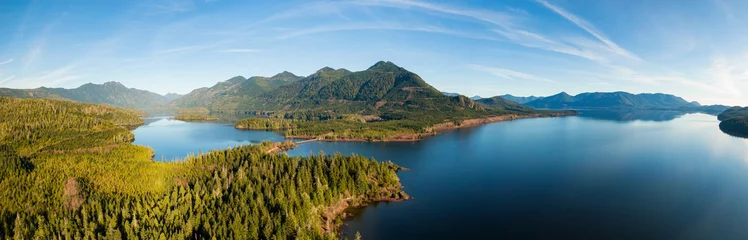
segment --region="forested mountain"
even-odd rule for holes
[[[728,109],[718,115],[718,120],[723,121],[731,118],[740,117],[748,117],[748,107],[737,107],[737,106]]]
[[[236,104],[253,98],[263,93],[279,88],[279,87],[299,80],[303,78],[286,71],[270,77],[265,77],[257,76],[247,79],[241,76],[235,77],[223,82],[220,82],[212,87],[208,88],[203,88],[197,89],[173,102],[173,104],[179,107],[210,107],[214,105]]]
[[[128,111],[109,106],[87,104],[60,100],[0,98],[0,194],[0,239],[338,239],[339,217],[345,208],[375,201],[398,201],[408,199],[396,174],[399,167],[389,162],[378,162],[362,156],[320,155],[293,157],[272,152],[293,147],[293,143],[269,143],[218,150],[172,162],[152,161],[153,151],[148,147],[133,145],[133,134],[121,125],[142,124],[143,120]]]
[[[703,106],[696,102],[689,102],[679,97],[673,95],[658,93],[653,93],[633,94],[625,92],[606,92],[582,93],[575,96],[562,92],[562,93],[528,102],[525,105],[536,108],[548,108],[552,109],[575,108],[597,108],[620,109],[642,109],[665,110],[703,111],[717,114],[728,107],[719,105]]]
[[[205,107],[215,112],[280,111],[333,111],[341,113],[356,113],[375,114],[397,110],[412,111],[455,111],[467,109],[483,110],[470,99],[446,96],[428,84],[416,74],[389,62],[380,61],[364,71],[352,72],[345,69],[336,69],[325,67],[307,77],[301,78],[287,72],[268,78],[256,77],[245,79],[238,77],[209,88],[198,89],[174,102],[178,107]]]
[[[486,98],[480,99],[475,102],[487,108],[492,109],[508,110],[523,111],[530,111],[533,109],[521,104],[504,98],[500,96],[494,96],[496,97]]]
[[[518,103],[523,104],[539,99],[543,98],[534,96],[524,97],[514,96],[510,94],[506,94],[499,97],[501,97],[508,100],[513,101]]]
[[[166,104],[169,100],[164,96],[151,92],[132,88],[128,88],[118,82],[107,82],[103,84],[98,84],[88,83],[74,89],[52,88],[43,87],[34,89],[16,89],[0,88],[0,96],[23,98],[44,98],[63,99],[81,102],[100,104],[106,104],[123,107],[144,108],[155,108],[161,105]]]

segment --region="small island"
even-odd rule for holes
[[[180,114],[172,118],[174,119],[184,121],[215,121],[219,120],[219,118],[214,116],[204,115],[206,114],[193,113],[190,113],[186,114]]]
[[[210,121],[216,121],[220,119],[214,116],[209,115],[210,111],[206,108],[197,107],[195,108],[186,108],[180,109],[179,114],[172,119],[191,122]]]
[[[720,130],[730,135],[741,137],[748,138],[748,107],[733,107],[726,110],[722,113],[718,115],[718,119],[723,122],[719,123]]]

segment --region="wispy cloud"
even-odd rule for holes
[[[508,30],[494,29],[493,31],[505,38],[520,45],[531,48],[536,48],[561,53],[575,56],[587,59],[592,61],[605,63],[609,62],[603,55],[595,51],[577,46],[571,45],[553,40],[543,35],[523,30],[514,29]]]
[[[23,59],[23,68],[25,69],[35,63],[37,59],[41,56],[42,52],[42,47],[37,45],[37,46],[32,47],[26,54]]]
[[[713,0],[714,4],[716,5],[724,12],[725,16],[728,20],[736,20],[735,16],[733,13],[733,11],[727,3],[726,3],[722,0]]]
[[[508,80],[520,80],[520,79],[544,82],[551,83],[557,83],[556,81],[526,73],[516,71],[503,68],[491,67],[481,65],[471,64],[468,67],[475,70],[488,73],[501,78]]]
[[[0,79],[0,84],[3,84],[12,80],[16,77],[16,75],[12,75],[10,76],[5,78],[1,80]]]
[[[55,87],[64,82],[77,79],[81,77],[78,75],[73,73],[73,70],[77,67],[75,64],[72,64],[61,67],[43,72],[37,76],[22,78],[15,80],[15,76],[10,76],[13,78],[5,79],[9,82],[13,80],[12,87],[27,88],[42,86]]]
[[[158,55],[169,54],[173,53],[188,52],[204,50],[214,48],[219,46],[225,42],[221,40],[221,42],[209,44],[201,45],[197,45],[187,46],[172,48],[164,50],[156,51],[155,54]]]
[[[197,46],[197,45],[195,46],[190,46],[180,47],[163,50],[156,52],[158,54],[166,54],[180,52],[195,50],[198,50],[202,48],[202,46]]]
[[[14,61],[14,59],[10,58],[12,59],[5,60],[7,61],[0,62],[0,65],[2,65],[10,63]]]
[[[260,52],[260,50],[256,49],[227,49],[223,50],[220,50],[216,52],[231,53],[249,53]]]
[[[413,8],[438,13],[454,15],[478,20],[500,26],[509,27],[513,25],[515,19],[514,15],[503,12],[491,11],[475,9],[468,9],[451,6],[445,6],[431,3],[412,0],[365,0],[363,1],[354,1],[353,3],[361,5],[390,7],[403,8]]]
[[[630,57],[635,59],[639,58],[628,51],[622,48],[603,34],[594,26],[585,20],[569,12],[562,8],[552,4],[544,0],[537,0],[540,4],[556,13],[584,30],[599,40],[607,45],[612,51],[624,56]]]
[[[499,39],[486,35],[484,35],[458,31],[431,26],[404,26],[392,23],[354,23],[352,24],[321,26],[310,28],[290,31],[280,36],[279,39],[285,39],[314,34],[343,31],[377,30],[408,31],[434,33],[464,38],[488,40],[497,40]]]
[[[147,15],[151,15],[170,14],[187,12],[191,11],[195,9],[195,4],[193,0],[161,0],[157,1],[149,1],[145,6],[144,4],[145,9],[144,13]]]

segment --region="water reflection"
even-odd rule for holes
[[[670,121],[681,117],[688,113],[681,111],[665,111],[643,110],[578,110],[580,117],[604,120],[621,121],[621,122],[632,121],[650,121],[659,122]]]
[[[743,138],[748,138],[748,134],[740,132],[733,131],[725,128],[721,125],[719,127],[722,132],[726,134],[734,137]]]
[[[153,147],[156,155],[155,160],[169,160],[182,158],[191,153],[205,152],[216,149],[223,149],[239,145],[254,144],[264,141],[282,141],[283,137],[274,132],[254,131],[240,131],[235,129],[232,125],[219,123],[199,122],[186,122],[170,119],[166,117],[146,119],[146,124],[134,130],[135,138],[134,144]]]
[[[748,239],[748,207],[748,140],[730,137],[718,130],[716,117],[708,115],[671,112],[619,113],[585,112],[577,117],[526,119],[444,132],[416,143],[312,142],[289,151],[288,155],[305,155],[322,151],[326,153],[356,154],[392,161],[412,170],[398,173],[405,191],[416,199],[400,203],[378,204],[358,210],[361,214],[346,220],[344,231],[351,239],[357,231],[366,239],[674,239]],[[181,157],[198,149],[205,150],[264,140],[279,141],[281,136],[272,132],[238,131],[230,125],[214,123],[192,123],[163,119],[135,129],[136,144],[151,145],[158,156]]]

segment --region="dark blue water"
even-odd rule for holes
[[[390,160],[412,170],[398,173],[406,191],[416,199],[400,203],[378,204],[362,209],[359,214],[347,220],[343,233],[351,236],[358,231],[366,239],[467,239],[478,238],[501,239],[748,239],[748,140],[729,136],[720,131],[716,117],[702,114],[648,115],[640,118],[606,113],[584,112],[578,117],[530,119],[498,123],[446,132],[417,143],[387,143],[319,142],[304,144],[288,153],[292,155],[304,155],[314,152],[357,154],[374,157],[378,160]],[[215,125],[202,130],[189,128],[188,132],[206,131],[221,135],[232,133]],[[157,154],[177,155],[172,148],[153,146]],[[204,148],[209,140],[222,138],[205,136],[193,147]],[[270,138],[279,137],[271,133],[237,131],[232,134],[266,134]],[[136,132],[136,139],[148,138],[147,133],[139,128]]]

